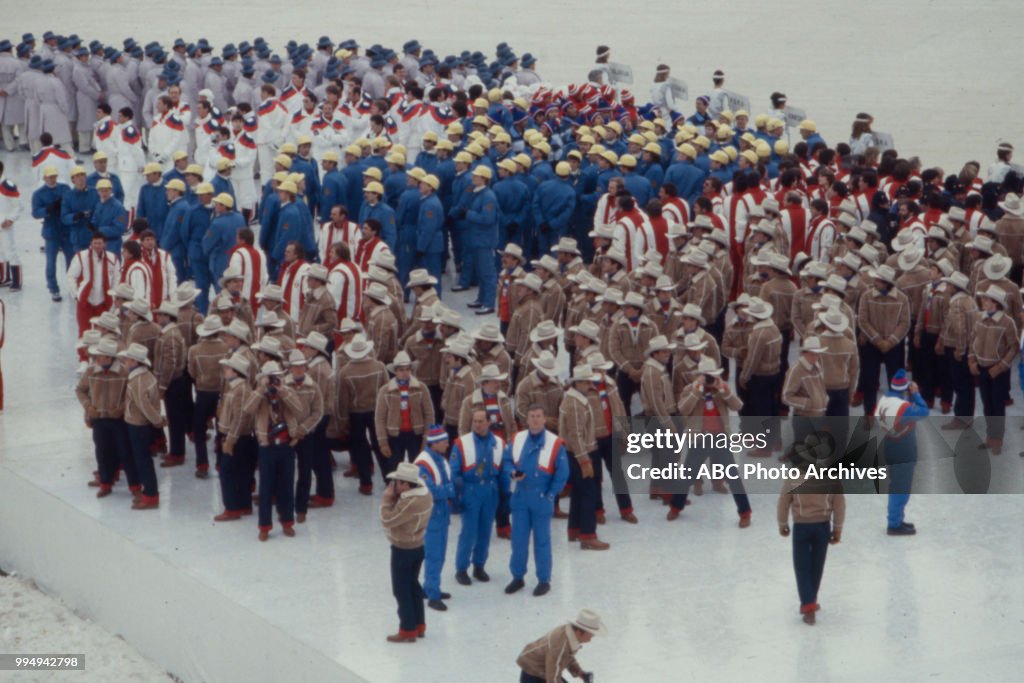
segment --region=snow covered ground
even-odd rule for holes
[[[40,671],[3,672],[0,679],[13,682],[50,681],[65,677],[84,682],[119,681],[137,683],[166,683],[172,679],[153,663],[143,657],[121,638],[111,634],[98,625],[77,615],[59,600],[41,592],[28,580],[12,576],[2,576],[0,580],[0,652],[11,654],[86,654],[86,670],[60,673]]]
[[[428,613],[429,638],[404,652],[382,642],[396,621],[386,576],[386,547],[371,500],[356,495],[352,482],[338,477],[339,507],[314,513],[295,539],[258,544],[254,524],[212,525],[220,504],[216,481],[198,482],[184,469],[160,472],[162,510],[147,517],[130,512],[125,491],[99,502],[84,485],[91,469],[91,445],[73,395],[74,310],[70,301],[52,305],[43,286],[37,224],[23,219],[17,229],[28,284],[21,294],[2,293],[9,313],[4,363],[8,408],[0,419],[0,477],[12,470],[127,538],[370,681],[512,680],[515,655],[524,643],[588,605],[604,615],[613,635],[584,649],[581,659],[605,681],[735,679],[759,672],[762,679],[1008,680],[1017,674],[1022,637],[1024,546],[1019,528],[1021,498],[1009,496],[914,496],[909,513],[922,531],[915,539],[885,538],[883,497],[852,496],[844,541],[829,553],[818,627],[800,624],[787,542],[774,531],[772,496],[753,496],[754,527],[740,532],[729,497],[707,494],[669,526],[659,504],[639,500],[636,528],[611,518],[600,534],[614,545],[609,553],[582,553],[566,543],[560,523],[554,528],[555,588],[545,599],[500,594],[507,574],[508,544],[496,541],[490,563],[491,585],[452,589],[451,564],[457,520],[443,582],[455,594],[447,614]],[[208,37],[215,45],[262,35],[278,47],[292,37],[312,43],[321,34],[398,46],[413,36],[442,54],[468,48],[490,52],[502,40],[540,57],[539,72],[556,84],[585,78],[597,43],[611,44],[615,60],[629,63],[644,84],[657,62],[667,61],[695,94],[703,91],[714,68],[725,69],[730,87],[767,109],[767,93],[779,89],[816,119],[827,141],[845,139],[856,111],[874,113],[877,128],[894,134],[898,148],[954,172],[969,157],[989,163],[997,138],[1024,143],[1023,64],[1011,52],[1024,11],[1018,2],[995,0],[976,7],[948,0],[777,5],[741,0],[727,5],[656,2],[630,8],[607,0],[549,3],[527,0],[508,6],[458,0],[326,5],[256,0],[246,2],[72,3],[37,0],[5,14],[5,37],[52,29],[110,41]],[[0,650],[86,651],[90,669],[73,680],[164,680],[159,669],[131,654],[125,642],[64,641],[81,629],[100,630],[16,580],[0,579]],[[0,155],[28,196],[27,156]],[[466,315],[466,294],[445,297]],[[252,572],[242,582],[229,573],[240,567]],[[643,100],[647,85],[633,87]]]

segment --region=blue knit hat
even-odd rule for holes
[[[909,386],[909,380],[904,369],[899,369],[890,382],[891,389],[895,391],[906,391]]]
[[[436,425],[430,425],[427,436],[427,442],[430,444],[448,440],[448,435],[443,426],[434,424]]]

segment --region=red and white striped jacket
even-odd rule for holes
[[[66,276],[68,288],[76,302],[84,296],[86,301],[93,306],[99,306],[105,303],[109,303],[110,298],[107,292],[112,286],[118,282],[120,270],[117,256],[105,249],[101,256],[97,256],[89,249],[84,249],[76,253],[70,262]]]
[[[680,225],[687,226],[689,222],[689,208],[685,200],[675,197],[666,197],[663,204],[663,215],[670,225]]]
[[[332,244],[339,242],[347,244],[352,256],[357,253],[361,235],[358,224],[348,220],[344,226],[338,227],[331,222],[322,224],[318,241],[318,249],[321,261],[329,268],[334,265],[331,261],[329,251]]]
[[[143,260],[134,260],[123,265],[122,274],[120,282],[127,284],[133,288],[135,297],[151,301],[152,281],[152,272],[149,265]]]
[[[306,286],[306,279],[310,265],[303,260],[296,260],[290,264],[286,264],[280,271],[278,283],[282,288],[284,300],[284,309],[296,323],[298,322]]]
[[[339,321],[347,318],[355,320],[361,319],[361,300],[363,289],[362,274],[357,264],[352,261],[345,261],[334,264],[328,275],[327,288],[333,299],[338,303],[337,314]]]
[[[229,268],[235,267],[243,274],[243,284],[242,295],[250,302],[255,316],[259,304],[255,295],[262,289],[269,279],[265,255],[257,248],[247,244],[240,244],[232,248],[229,253]]]
[[[164,300],[169,300],[177,285],[176,271],[169,253],[157,247],[151,252],[143,251],[143,257],[150,269],[151,275],[151,285],[150,296],[151,306],[157,308]]]

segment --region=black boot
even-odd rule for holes
[[[484,582],[488,582],[490,579],[489,575],[486,572],[483,567],[474,567],[473,573],[473,577],[479,581]]]
[[[466,571],[456,572],[455,578],[457,582],[461,585],[466,586],[472,585],[472,581]]]
[[[22,266],[9,266],[11,274],[11,283],[10,287],[11,291],[20,291],[22,287]]]

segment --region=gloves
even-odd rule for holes
[[[546,234],[550,233],[552,229],[550,225],[547,223],[541,223],[539,227],[540,231],[542,234]]]
[[[75,222],[79,222],[85,219],[85,212],[81,211],[79,211],[74,214],[73,218]]]

